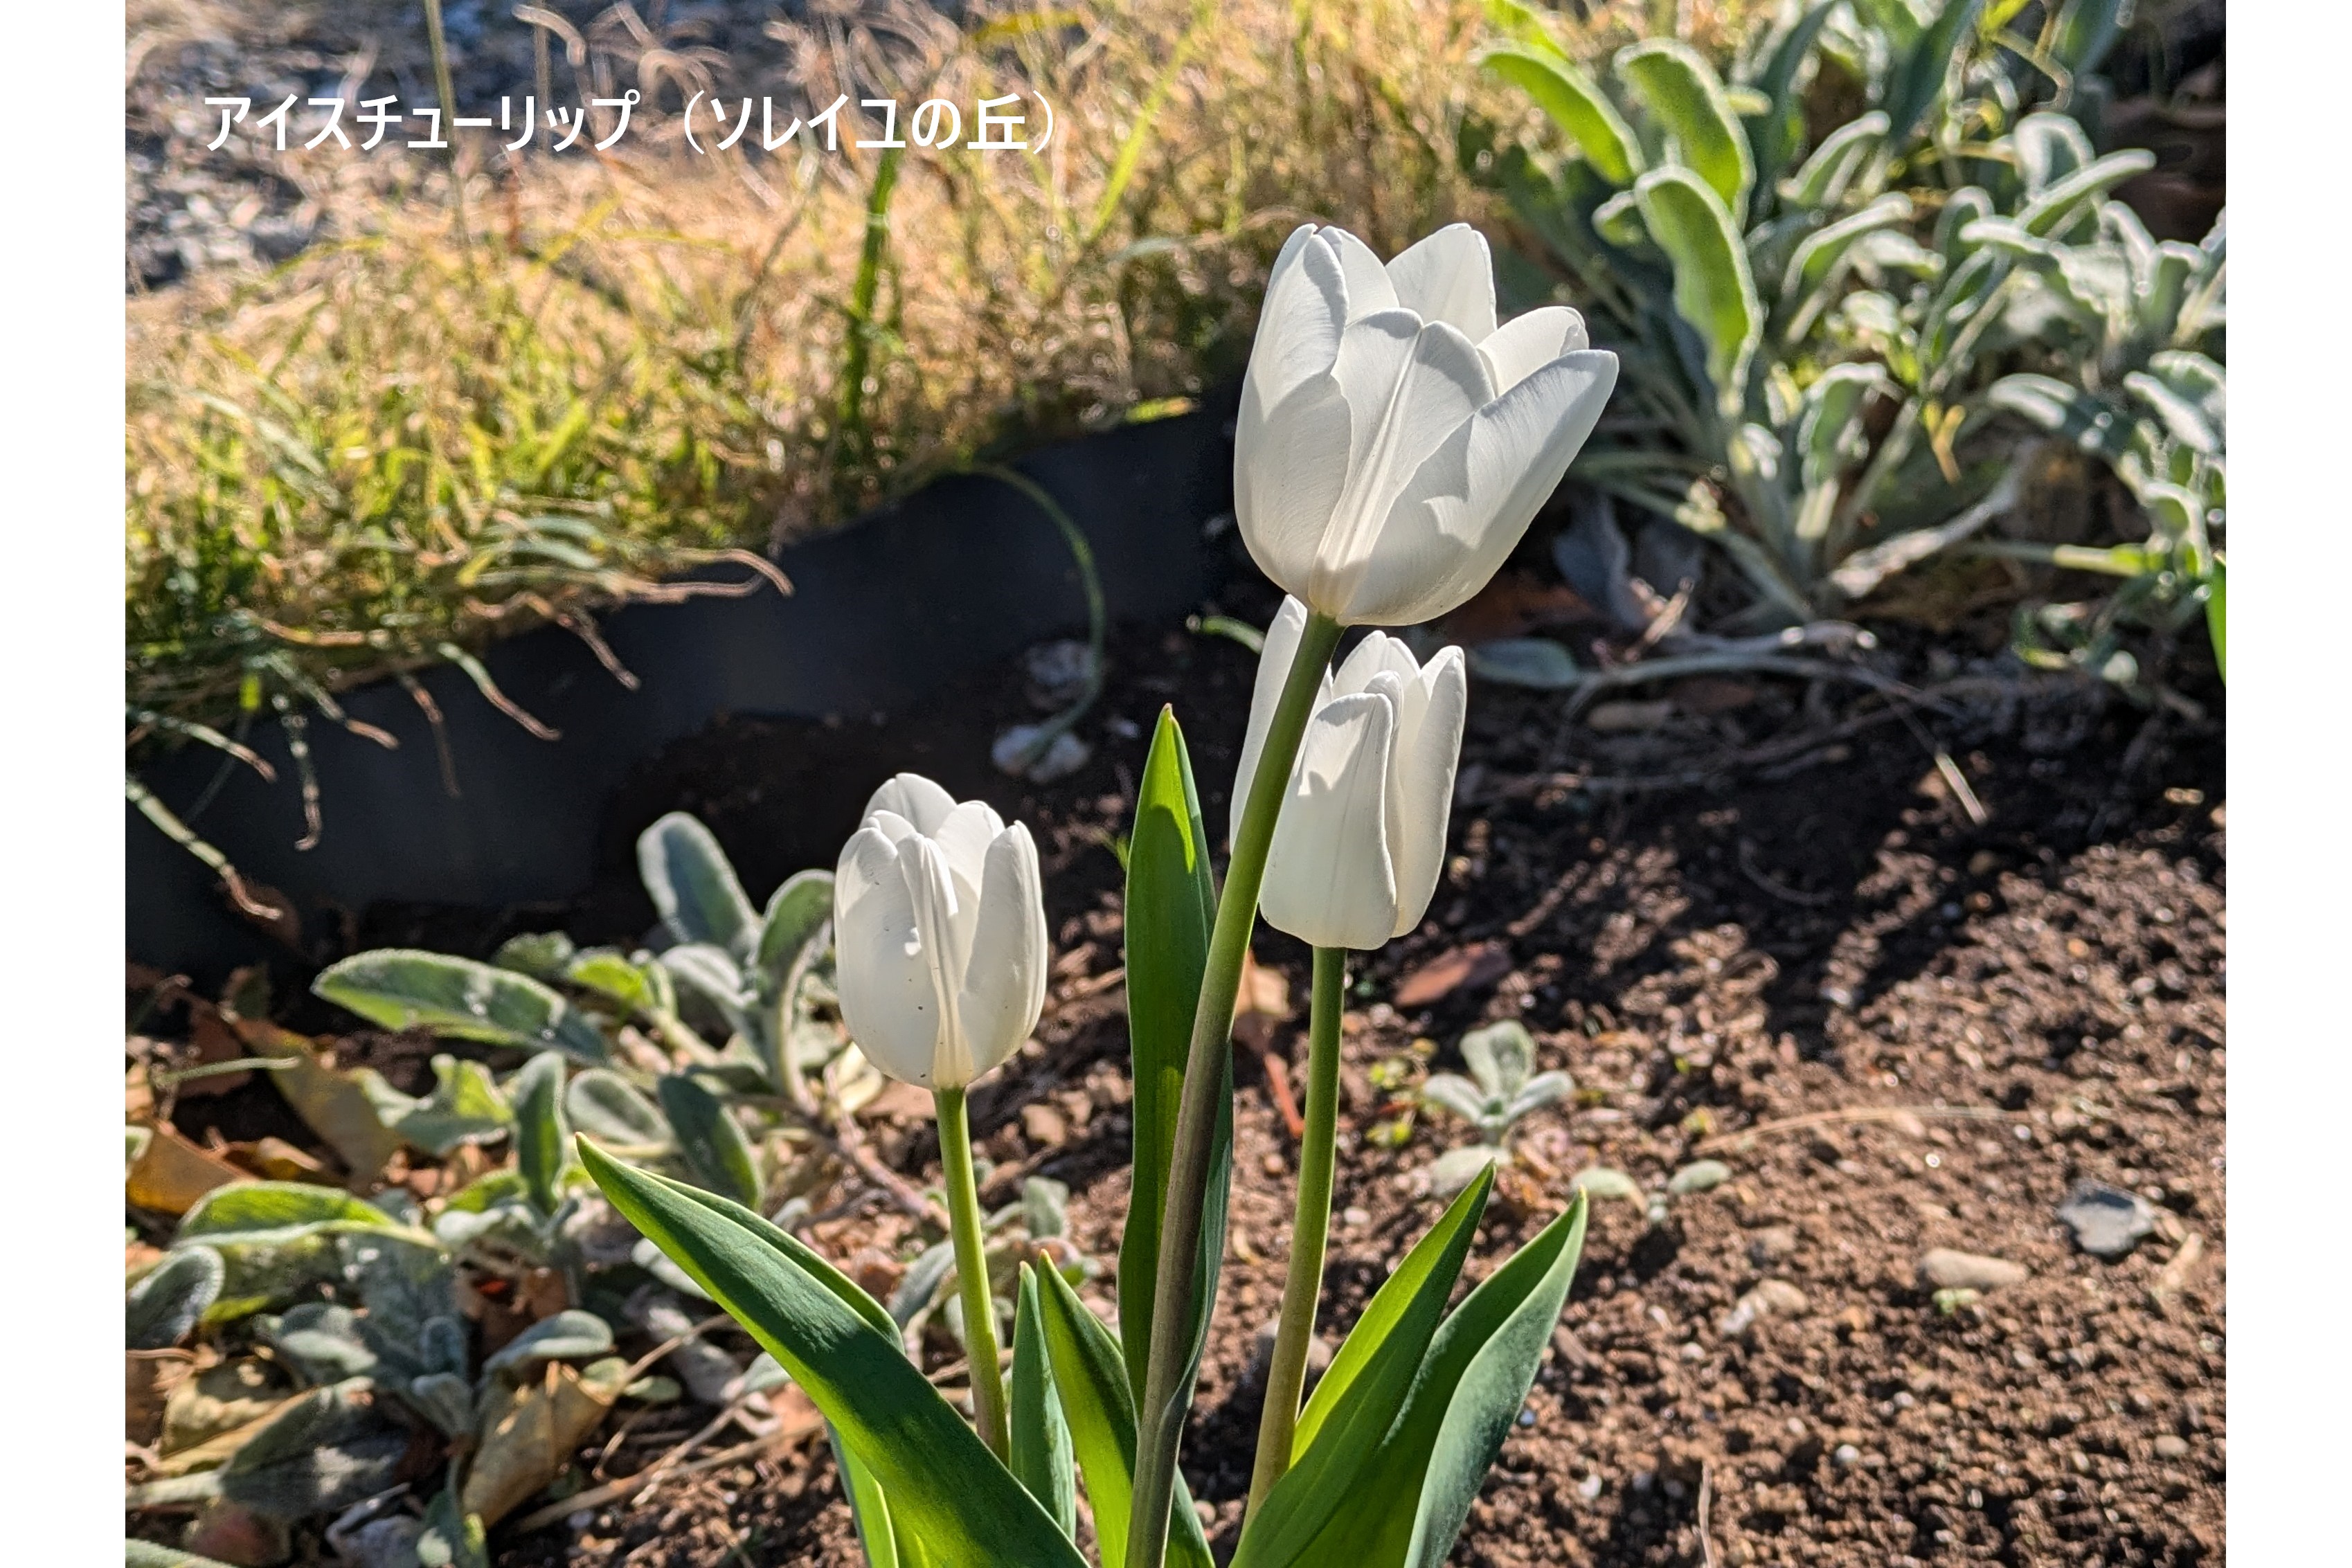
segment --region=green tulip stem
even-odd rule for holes
[[[934,1096],[976,1420],[982,1440],[1001,1460],[1009,1455],[1007,1402],[1003,1381],[971,1145],[965,1091],[958,1087],[936,1089]]]
[[[1188,1051],[1181,1100],[1171,1161],[1156,1269],[1145,1385],[1138,1414],[1138,1448],[1126,1568],[1162,1568],[1178,1458],[1195,1364],[1192,1304],[1199,1283],[1201,1231],[1222,1089],[1230,1052],[1235,1003],[1276,818],[1324,674],[1343,628],[1318,612],[1309,615],[1265,737],[1247,800],[1241,810],[1208,949]]]
[[[1286,1283],[1270,1363],[1248,1505],[1252,1514],[1291,1464],[1297,1416],[1322,1281],[1332,1195],[1341,1017],[1344,1001],[1346,949],[1318,946],[1314,951],[1307,1082],[1294,1221]]]

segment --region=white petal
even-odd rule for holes
[[[1352,322],[1372,313],[1396,308],[1399,302],[1391,277],[1375,252],[1349,232],[1330,225],[1317,231],[1343,269],[1347,290],[1347,319]]]
[[[1289,591],[1304,591],[1311,576],[1316,554],[1346,486],[1353,414],[1336,378],[1325,373],[1296,389],[1277,409],[1259,412],[1246,390],[1236,435],[1234,480],[1235,518],[1252,559],[1272,581]]]
[[[921,836],[913,822],[895,810],[886,808],[870,808],[862,826],[876,830],[895,845],[907,838]]]
[[[1014,824],[989,844],[981,890],[978,927],[962,988],[959,1014],[969,1045],[969,1069],[972,1077],[987,1072],[1008,1058],[1029,1037],[1043,1011],[1049,955],[1042,902],[1042,877],[1034,842],[1024,824]]]
[[[1517,544],[1596,424],[1616,377],[1617,357],[1606,350],[1574,350],[1541,368],[1480,411],[1422,464],[1378,531],[1378,549],[1331,614],[1352,624],[1408,625],[1433,620],[1465,602],[1488,580]]]
[[[945,789],[925,777],[910,772],[900,772],[877,789],[869,799],[860,821],[886,810],[911,822],[918,831],[932,833],[956,802]]]
[[[1391,796],[1395,807],[1390,845],[1395,870],[1398,910],[1391,936],[1402,936],[1421,923],[1433,894],[1444,860],[1447,828],[1466,715],[1466,674],[1462,649],[1448,645],[1403,689],[1391,761]]]
[[[937,986],[936,968],[920,950],[914,904],[898,852],[883,833],[868,828],[852,836],[838,862],[835,890],[836,987],[844,1022],[862,1052],[884,1072],[911,1083],[929,1084],[939,1054],[947,1005]]]
[[[939,844],[961,885],[977,893],[983,863],[990,845],[1005,825],[994,809],[983,801],[972,800],[956,804],[927,835]]]
[[[1331,685],[1334,695],[1349,695],[1368,689],[1374,676],[1383,672],[1392,673],[1403,683],[1412,683],[1421,674],[1421,668],[1408,646],[1401,640],[1377,631],[1367,635],[1340,664]]]
[[[1271,273],[1245,374],[1243,429],[1246,429],[1253,397],[1262,410],[1272,410],[1303,384],[1330,371],[1348,310],[1348,291],[1339,257],[1308,226],[1302,226],[1286,240]]]
[[[1584,319],[1576,311],[1565,307],[1545,307],[1514,319],[1478,343],[1498,393],[1508,391],[1535,371],[1573,350],[1590,348]]]
[[[1484,236],[1465,224],[1454,224],[1431,234],[1397,256],[1386,267],[1399,303],[1428,320],[1447,322],[1464,332],[1475,344],[1496,330],[1491,256]]]
[[[1384,833],[1389,753],[1394,721],[1393,705],[1383,695],[1370,692],[1332,699],[1310,721],[1290,793],[1285,800],[1266,866],[1260,904],[1268,923],[1315,946],[1365,949],[1380,946],[1392,931],[1396,915],[1396,883]]]
[[[1354,425],[1348,484],[1318,549],[1307,598],[1310,605],[1335,615],[1354,598],[1355,586],[1382,545],[1381,537],[1396,495],[1408,485],[1421,465],[1492,399],[1492,382],[1475,347],[1457,329],[1439,321],[1403,335],[1411,315],[1390,311],[1350,325],[1342,339],[1337,374],[1348,396]]]
[[[1309,616],[1306,606],[1295,596],[1289,596],[1265,632],[1234,789],[1229,801],[1229,838],[1236,831],[1246,803],[1266,734]],[[1319,691],[1328,693],[1331,684],[1327,671]]]

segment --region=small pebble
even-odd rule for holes
[[[1842,1467],[1850,1467],[1857,1463],[1861,1457],[1859,1450],[1853,1444],[1840,1444],[1833,1452],[1832,1457],[1835,1463]]]
[[[2176,1435],[2168,1433],[2158,1436],[2154,1441],[2154,1450],[2158,1457],[2167,1459],[2179,1459],[2186,1458],[2189,1451],[2189,1446],[2186,1440]]]
[[[1538,1420],[1535,1412],[1529,1407],[1523,1406],[1517,1418],[1517,1424],[1523,1428],[1533,1427]]]
[[[2019,1283],[2028,1278],[2028,1271],[2021,1265],[1998,1258],[1940,1248],[1928,1250],[1920,1259],[1916,1269],[1921,1281],[1934,1290],[1992,1290]]]
[[[1597,1472],[1589,1475],[1578,1484],[1576,1490],[1580,1497],[1588,1501],[1598,1500],[1603,1490],[1603,1481]]]
[[[1371,1218],[1369,1211],[1360,1207],[1350,1206],[1343,1210],[1340,1217],[1344,1224],[1349,1227],[1360,1227],[1369,1224]]]
[[[1755,1232],[1748,1239],[1747,1252],[1750,1264],[1759,1271],[1793,1253],[1799,1245],[1799,1235],[1793,1228],[1782,1225],[1767,1227]]]
[[[2056,1212],[2059,1218],[2069,1227],[2082,1250],[2109,1261],[2125,1256],[2158,1226],[2155,1207],[2140,1195],[2095,1181],[2077,1181]]]

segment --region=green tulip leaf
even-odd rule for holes
[[[1184,739],[1171,708],[1163,708],[1143,767],[1128,858],[1126,892],[1127,990],[1133,1082],[1131,1197],[1118,1263],[1120,1330],[1131,1385],[1143,1386],[1149,1351],[1161,1224],[1192,1032],[1215,907],[1207,840]],[[1227,1062],[1202,1221],[1192,1361],[1197,1365],[1223,1254],[1231,1152],[1231,1069]]]
[[[896,1536],[917,1539],[941,1563],[1021,1563],[1026,1568],[1084,1568],[1084,1561],[1054,1521],[906,1357],[887,1311],[810,1249],[748,1208],[696,1188],[621,1165],[583,1140],[578,1155],[614,1207],[772,1354],[839,1432],[842,1444],[885,1497]]]
[[[696,1181],[705,1188],[749,1207],[757,1207],[762,1189],[749,1143],[741,1126],[719,1098],[691,1076],[674,1074],[663,1077],[656,1085],[661,1108],[674,1132],[679,1151]]]
[[[1029,1264],[1021,1264],[1017,1289],[1013,1355],[1009,1391],[1010,1469],[1067,1536],[1075,1533],[1076,1512],[1076,1479],[1069,1429],[1057,1395],[1041,1320],[1036,1280]]]
[[[1673,262],[1675,308],[1706,346],[1707,372],[1723,410],[1734,411],[1743,402],[1748,369],[1761,334],[1762,315],[1744,250],[1730,214],[1716,191],[1688,170],[1672,165],[1654,170],[1636,182],[1635,195],[1653,239]]]
[[[661,817],[640,835],[636,851],[641,879],[665,926],[678,942],[709,942],[743,957],[750,957],[760,934],[760,921],[726,856],[709,829],[690,814],[676,810]]]
[[[314,993],[389,1030],[423,1027],[440,1036],[530,1050],[554,1048],[585,1062],[602,1062],[609,1054],[606,1042],[593,1022],[559,993],[527,976],[467,959],[417,950],[381,949],[355,955],[331,967],[313,981]]]
[[[1490,1163],[1475,1176],[1375,1294],[1303,1407],[1296,1429],[1293,1467],[1270,1489],[1245,1527],[1233,1568],[1277,1568],[1346,1560],[1321,1552],[1318,1540],[1341,1514],[1374,1506],[1365,1485],[1377,1469],[1383,1442],[1407,1403],[1408,1394],[1435,1333],[1492,1187],[1495,1169]]]
[[[1566,135],[1594,171],[1613,186],[1626,186],[1645,166],[1635,133],[1591,78],[1567,60],[1528,48],[1505,47],[1490,50],[1481,60],[1486,69],[1525,92]]]
[[[1095,1523],[1101,1561],[1107,1565],[1125,1564],[1137,1441],[1134,1402],[1118,1340],[1098,1321],[1058,1272],[1046,1268],[1036,1272],[1039,1329],[1052,1364],[1055,1390],[1066,1418],[1075,1458],[1083,1477]],[[1180,1473],[1171,1511],[1167,1561],[1174,1568],[1210,1568],[1213,1562],[1199,1519]]]
[[[1713,69],[1695,49],[1676,39],[1654,37],[1625,47],[1614,58],[1615,73],[1672,141],[1680,161],[1711,186],[1735,221],[1743,214],[1757,172],[1746,136],[1727,99],[1723,85]]]
[[[1396,1564],[1400,1568],[1437,1568],[1445,1562],[1491,1467],[1520,1413],[1563,1306],[1581,1251],[1586,1203],[1580,1194],[1561,1215],[1477,1287],[1441,1324],[1419,1366],[1404,1407],[1382,1440],[1378,1453],[1349,1490],[1364,1505],[1342,1509],[1300,1563]]]

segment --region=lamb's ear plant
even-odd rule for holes
[[[2117,468],[2149,518],[2147,541],[2108,551],[2006,549],[2127,580],[2114,604],[2037,612],[2020,645],[2068,642],[2053,658],[2096,665],[2119,618],[2185,622],[2210,597],[2220,502],[2221,246],[2158,245],[2109,192],[2154,162],[2142,150],[2098,154],[2068,114],[2027,110],[2033,96],[2082,90],[2127,6],[2116,0],[2069,4],[2036,44],[1998,30],[2017,9],[1966,0],[1872,5],[1791,5],[1722,78],[1709,61],[1676,40],[1644,40],[1595,70],[1569,57],[1529,9],[1502,5],[1503,36],[1484,64],[1544,113],[1565,151],[1554,158],[1474,118],[1464,126],[1463,156],[1502,192],[1590,304],[1595,340],[1622,350],[1628,394],[1578,473],[1612,504],[1587,530],[1617,534],[1613,507],[1632,507],[1663,556],[1674,524],[1704,536],[1736,570],[1747,605],[1723,617],[1726,631],[1777,631],[1840,615],[1899,571],[1985,537],[2021,501],[2015,473],[2043,435],[2078,442]],[[1660,614],[1677,581],[1628,599],[1622,539],[1593,582],[1571,573],[1579,591],[1670,653],[1726,652]],[[1591,678],[1563,655],[1516,650],[1481,667],[1497,678],[1565,686]],[[1831,80],[1862,90],[1863,110],[1804,145]]]
[[[1512,1130],[1520,1120],[1574,1093],[1573,1081],[1560,1071],[1535,1071],[1536,1046],[1531,1033],[1517,1020],[1507,1020],[1465,1033],[1459,1045],[1470,1075],[1433,1073],[1421,1085],[1421,1103],[1448,1112],[1470,1124],[1478,1133],[1478,1142],[1444,1153],[1426,1168],[1432,1191],[1449,1198],[1486,1166],[1510,1163]]]
[[[1581,1249],[1581,1197],[1448,1312],[1494,1178],[1476,1172],[1368,1304],[1309,1399],[1299,1401],[1336,1174],[1338,1075],[1347,956],[1418,927],[1439,878],[1467,695],[1459,649],[1421,661],[1402,641],[1375,631],[1331,668],[1345,627],[1410,624],[1443,615],[1475,594],[1516,544],[1599,416],[1617,361],[1587,346],[1575,312],[1554,308],[1498,325],[1484,240],[1465,227],[1442,230],[1385,265],[1351,235],[1307,226],[1292,235],[1276,264],[1244,394],[1236,455],[1237,518],[1253,555],[1291,596],[1264,639],[1220,891],[1181,727],[1163,710],[1142,768],[1126,856],[1126,972],[1134,1081],[1132,1198],[1119,1252],[1117,1329],[1099,1321],[1061,1269],[992,1256],[976,1197],[966,1087],[1016,1051],[1041,1015],[1048,962],[1037,855],[1024,827],[905,773],[881,786],[841,858],[832,891],[840,1011],[860,1051],[884,1071],[934,1092],[951,1242],[904,1281],[897,1315],[792,1236],[719,1191],[625,1164],[583,1139],[580,1158],[609,1197],[697,1288],[738,1317],[826,1417],[869,1562],[1076,1563],[1074,1493],[1084,1491],[1104,1568],[1213,1562],[1176,1465],[1223,1256],[1233,1126],[1231,1026],[1257,912],[1315,946],[1307,1115],[1291,1257],[1251,1493],[1234,1562],[1247,1568],[1444,1562],[1531,1385]],[[909,1357],[903,1322],[939,1301],[951,1263],[969,1364],[972,1426]],[[998,1289],[1012,1297],[1012,1368],[1003,1372]],[[1505,1103],[1550,1090],[1518,1071]]]

